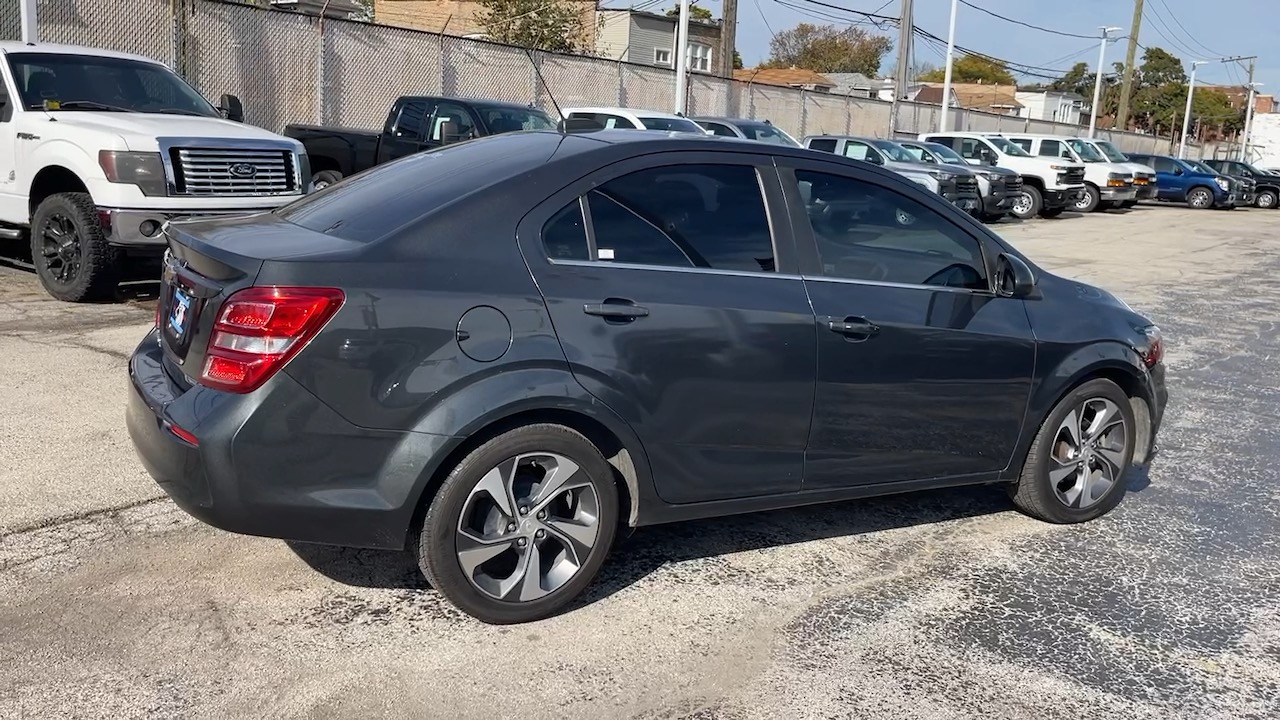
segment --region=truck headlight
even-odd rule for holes
[[[159,153],[113,151],[109,150],[100,150],[98,157],[99,163],[108,181],[121,184],[129,184],[137,186],[145,196],[167,196],[167,184],[162,159]]]
[[[1225,192],[1230,191],[1230,182],[1228,179],[1221,177],[1215,177],[1215,183]]]
[[[983,177],[991,182],[1000,182],[1004,176],[998,173],[990,172],[982,173]]]
[[[934,178],[941,181],[954,180],[957,176],[954,174],[936,170],[932,170],[927,173]]]
[[[1074,167],[1069,165],[1053,164],[1049,168],[1056,171],[1066,171],[1074,169]]]

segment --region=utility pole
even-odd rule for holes
[[[1120,130],[1127,130],[1127,123],[1138,44],[1138,40],[1143,13],[1144,0],[1135,0],[1135,7],[1128,42],[1121,93],[1116,121],[1120,123]]]
[[[1089,132],[1089,138],[1094,138],[1095,134],[1099,106],[1101,99],[1101,87],[1106,47],[1109,41],[1109,32],[1123,29],[1116,27],[1101,27],[1102,35],[1100,47],[1090,119]]]
[[[954,44],[955,29],[958,6],[958,0],[952,0],[951,5],[946,55],[945,60],[944,83],[942,98],[942,104],[938,132],[950,132],[951,128],[948,123],[948,110],[952,88],[952,81],[954,57]]]
[[[1189,127],[1190,118],[1195,85],[1196,72],[1199,66],[1207,63],[1209,61],[1196,61],[1192,63],[1192,70],[1190,76],[1181,134],[1179,142],[1179,148],[1177,157],[1181,159],[1185,158],[1186,144],[1186,137]]]
[[[37,0],[19,0],[20,4],[20,15],[21,41],[25,43],[34,43],[38,42],[37,8]]]
[[[1254,82],[1255,60],[1251,60],[1249,65],[1248,74],[1248,87],[1246,117],[1243,132],[1240,162],[1249,163],[1248,149],[1254,112],[1256,87],[1261,84]]]
[[[688,29],[690,0],[680,0],[678,22],[675,43],[675,56],[674,60],[675,72],[674,105],[676,114],[683,115],[686,108],[688,72]]]
[[[913,0],[901,0],[901,10],[900,14],[897,64],[895,74],[894,95],[890,113],[890,119],[888,131],[888,139],[892,140],[896,137],[897,125],[901,101],[906,99],[907,87],[909,81],[911,48],[914,25],[913,20]]]
[[[720,52],[722,60],[723,76],[732,79],[734,70],[734,59],[736,47],[736,29],[738,4],[737,0],[723,0],[723,14],[721,26],[721,35]]]

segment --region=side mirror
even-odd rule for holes
[[[226,119],[236,122],[244,122],[244,117],[243,106],[240,99],[236,96],[231,94],[223,94],[220,100],[218,109]]]
[[[450,144],[459,141],[459,124],[450,120],[440,123],[440,140],[442,145]]]
[[[1183,169],[1180,167],[1175,166],[1173,170],[1173,174],[1180,176],[1185,174]]]
[[[999,296],[1010,298],[1024,298],[1032,294],[1036,285],[1036,280],[1034,274],[1028,265],[1018,257],[1010,254],[1002,253],[997,259],[996,282],[996,291]]]
[[[878,152],[868,151],[864,159],[869,163],[883,166],[885,163]]]
[[[993,167],[997,165],[997,158],[993,154],[987,153],[984,157],[984,164]]]

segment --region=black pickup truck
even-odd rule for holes
[[[322,188],[346,177],[397,158],[476,137],[525,130],[554,129],[557,123],[544,112],[534,107],[498,101],[426,96],[403,96],[394,101],[381,132],[306,125],[288,125],[283,133],[302,142],[308,154],[316,190]]]
[[[1220,173],[1237,178],[1245,178],[1253,180],[1256,184],[1254,204],[1259,208],[1274,209],[1280,206],[1280,175],[1261,170],[1250,164],[1241,161],[1221,160],[1205,160],[1204,163]]]

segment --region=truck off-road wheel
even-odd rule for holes
[[[1010,210],[1010,214],[1020,219],[1026,220],[1035,217],[1039,212],[1042,206],[1042,197],[1038,189],[1033,186],[1024,186],[1020,195],[1015,201]]]
[[[1275,191],[1267,190],[1263,190],[1259,192],[1255,201],[1257,207],[1265,209],[1273,209],[1277,207],[1277,202],[1280,198]]]
[[[486,623],[505,624],[533,621],[551,616],[576,598],[596,576],[615,538],[620,505],[612,470],[597,448],[579,433],[560,425],[538,424],[518,428],[496,437],[470,453],[450,472],[430,503],[418,541],[419,566],[432,586],[463,611]]]
[[[46,198],[33,214],[30,237],[33,262],[39,279],[48,293],[57,299],[70,302],[82,302],[111,298],[117,289],[123,258],[121,251],[110,245],[97,218],[97,208],[87,193],[61,193]]]
[[[1100,194],[1097,188],[1090,185],[1085,185],[1085,191],[1073,206],[1075,210],[1082,213],[1090,213],[1098,209],[1100,202]]]
[[[1208,188],[1202,187],[1197,187],[1190,190],[1187,195],[1186,200],[1188,207],[1195,209],[1205,209],[1213,207],[1214,203],[1214,198],[1213,194]]]
[[[329,170],[316,173],[313,177],[313,185],[315,190],[319,190],[341,181],[344,177],[340,172]]]
[[[1136,425],[1130,401],[1119,387],[1109,380],[1097,379],[1082,384],[1064,397],[1049,414],[1033,441],[1017,484],[1009,490],[1017,507],[1032,516],[1051,523],[1078,523],[1099,517],[1118,505],[1126,491],[1124,478],[1134,455]]]

